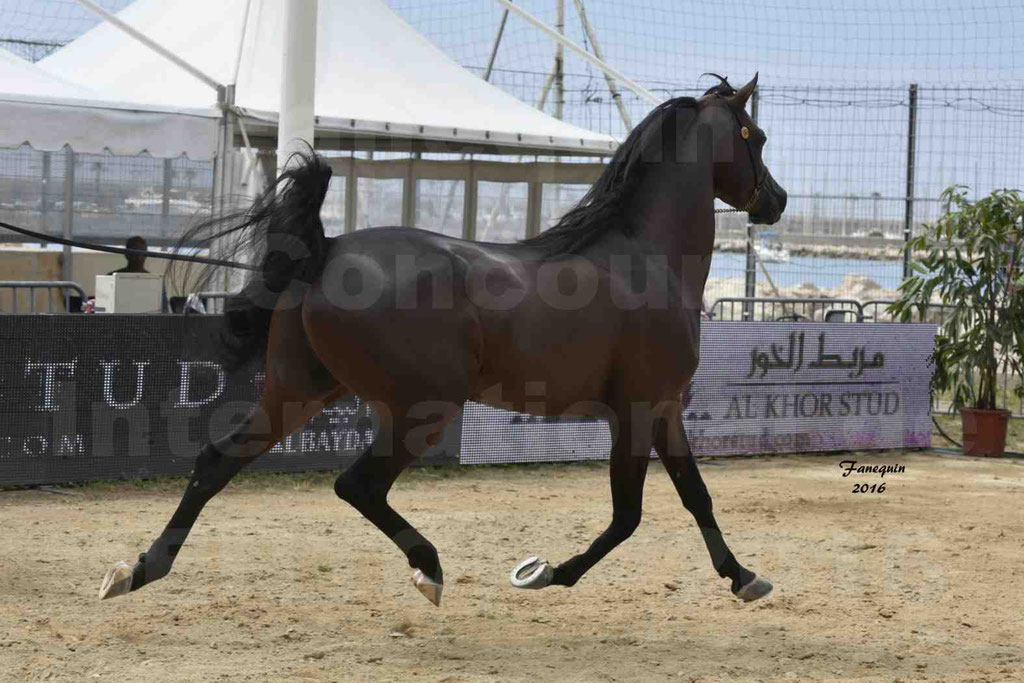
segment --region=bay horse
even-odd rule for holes
[[[248,235],[261,267],[226,308],[224,346],[236,363],[264,356],[265,389],[253,411],[233,432],[202,448],[180,503],[162,533],[132,567],[122,561],[106,573],[99,597],[122,596],[166,576],[203,507],[238,471],[340,397],[357,394],[375,410],[376,426],[372,445],[335,480],[334,491],[384,533],[406,554],[417,590],[438,606],[444,577],[436,548],[388,503],[388,493],[399,474],[434,442],[467,400],[536,415],[594,416],[608,420],[613,442],[610,455],[612,521],[586,550],[557,565],[532,556],[513,570],[509,580],[519,588],[570,587],[637,528],[641,520],[643,486],[653,446],[686,508],[695,518],[715,568],[737,597],[747,602],[768,595],[773,584],[741,565],[725,543],[683,427],[680,394],[698,366],[701,300],[713,253],[715,197],[747,213],[754,223],[772,224],[781,217],[788,197],[761,160],[766,137],[744,110],[758,78],[736,91],[724,79],[698,99],[681,97],[659,104],[629,135],[592,188],[553,228],[515,244],[477,243],[410,228],[370,228],[327,240],[319,215],[332,171],[313,151],[301,157],[240,219],[212,236]]]

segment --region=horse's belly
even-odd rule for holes
[[[562,315],[513,316],[503,324],[485,329],[479,376],[474,384],[473,398],[482,402],[533,414],[555,414],[588,412],[583,406],[577,404],[604,400],[614,344],[606,324],[592,324],[583,316]]]

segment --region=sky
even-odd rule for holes
[[[1001,0],[950,1],[902,0],[774,0],[752,3],[747,0],[583,0],[607,62],[664,97],[698,92],[712,83],[701,73],[714,70],[739,85],[759,70],[761,90],[759,121],[770,137],[764,158],[795,199],[794,208],[805,213],[846,211],[864,215],[902,216],[906,168],[910,82],[919,84],[916,149],[916,196],[934,199],[945,185],[964,182],[980,193],[999,187],[1024,185],[1024,136],[1016,134],[1024,117],[1024,2]],[[485,67],[503,9],[495,0],[388,0],[389,5],[461,64],[480,72]],[[86,30],[97,21],[73,0],[0,0],[0,45],[28,54],[43,48],[6,42],[2,39],[63,42]],[[497,54],[492,82],[528,102],[535,102],[553,62],[553,43],[520,18],[511,17]],[[566,118],[574,123],[619,136],[626,132],[599,72],[573,55],[566,58]],[[590,47],[572,0],[565,0],[566,35]],[[555,24],[557,0],[523,0],[518,3],[550,24]],[[631,93],[624,94],[634,123],[646,113],[649,106]],[[110,10],[122,9],[130,0],[100,0]],[[847,200],[849,194],[882,200]]]

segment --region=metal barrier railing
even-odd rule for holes
[[[1002,361],[997,378],[996,397],[997,405],[1011,411],[1011,416],[1015,418],[1024,418],[1024,397],[1015,396],[1015,389],[1020,380],[1016,378],[1012,380],[1007,361]],[[943,413],[950,414],[954,412],[952,401],[945,397],[933,395],[932,402],[932,412],[937,413]]]
[[[219,314],[224,312],[224,302],[229,298],[236,295],[236,292],[216,291],[194,292],[186,296],[172,296],[169,301],[172,313],[188,313]]]
[[[12,313],[20,313],[20,299],[19,294],[20,290],[28,290],[28,312],[36,313],[36,290],[47,290],[48,294],[53,290],[60,290],[63,295],[64,311],[58,312],[73,312],[71,302],[72,296],[69,292],[77,292],[79,299],[79,306],[85,301],[86,295],[83,289],[78,283],[70,281],[0,281],[0,290],[10,290],[12,294]],[[47,313],[54,313],[53,296],[48,295],[45,297]]]
[[[888,300],[874,300],[861,303],[866,321],[887,322],[893,322],[892,316],[885,309],[896,301]],[[940,324],[944,322],[948,312],[952,310],[955,306],[944,304],[928,304],[923,321],[919,308],[915,306],[912,322],[932,322]]]
[[[200,292],[196,294],[197,298],[202,301],[205,310],[207,314],[223,313],[224,309],[224,302],[229,298],[236,295],[238,292],[214,291]]]
[[[713,303],[708,313],[712,320],[725,321],[791,321],[814,320],[829,322],[863,322],[864,316],[860,302],[849,299],[743,297],[728,297],[718,299]]]

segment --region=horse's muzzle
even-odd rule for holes
[[[757,204],[749,214],[750,223],[771,225],[779,221],[785,210],[788,199],[787,193],[775,180],[769,173],[766,178]]]

